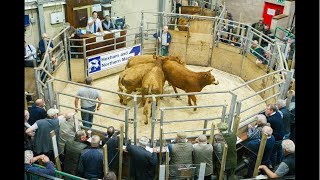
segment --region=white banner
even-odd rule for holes
[[[109,52],[106,53],[101,55],[91,57],[87,59],[88,65],[88,74],[92,74],[118,66],[127,62],[129,58],[138,55],[140,55],[141,49],[141,44],[139,44],[134,46],[123,48]]]

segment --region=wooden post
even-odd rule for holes
[[[26,93],[24,93],[24,100],[25,106],[25,110],[28,110],[28,106],[26,97],[27,97]]]
[[[210,134],[209,144],[213,145],[214,141],[214,132],[215,126],[213,122],[212,122]]]
[[[162,151],[163,147],[162,149],[163,145],[163,139],[162,135],[163,131],[163,126],[160,126],[160,137],[159,135],[160,141],[160,148],[159,161],[159,165],[161,165],[162,161]]]
[[[220,171],[219,176],[219,180],[223,180],[225,167],[226,160],[227,154],[228,146],[225,142],[224,147],[223,153],[222,157]]]
[[[103,158],[104,168],[104,176],[107,176],[108,170],[108,155],[107,151],[108,153],[107,145],[106,143],[103,147],[103,154],[104,160]]]
[[[236,34],[239,35],[240,33],[241,28],[241,24],[240,24],[242,21],[242,14],[240,11],[239,19],[238,23],[239,21],[239,27],[237,29]]]
[[[55,161],[56,166],[57,170],[62,171],[61,168],[61,166],[59,156],[57,144],[57,141],[56,136],[54,131],[53,129],[50,133],[50,134],[52,141],[54,155]]]
[[[258,174],[258,168],[261,163],[261,162],[263,155],[266,143],[267,137],[267,135],[263,133],[262,132],[262,137],[261,142],[260,144],[258,153],[255,166],[253,174],[253,177],[256,177]]]
[[[169,153],[167,148],[166,155],[166,170],[165,174],[166,180],[170,179],[169,178]]]
[[[123,140],[124,136],[123,138],[124,129],[123,124],[121,124],[120,129],[120,135],[119,150],[119,165],[118,176],[118,180],[121,180],[122,174],[122,168],[123,152]]]
[[[206,120],[204,120],[204,127],[202,128],[207,129],[207,127],[208,121]],[[204,136],[206,134],[206,130],[204,130],[203,133]]]
[[[233,129],[232,131],[236,136],[237,134],[240,121],[240,116],[236,115],[235,118],[234,122],[233,123]]]

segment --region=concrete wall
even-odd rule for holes
[[[25,79],[24,83],[25,91],[32,93],[32,92],[36,93],[34,72],[34,68],[29,67],[25,67],[24,70],[24,79]]]
[[[258,22],[259,18],[263,17],[262,16],[264,5],[265,0],[225,0],[226,7],[228,12],[229,12],[233,15],[233,19],[236,21],[239,21],[240,16],[240,12],[242,15],[242,22],[247,23],[251,23]]]
[[[241,12],[242,16],[242,22],[248,23],[252,23],[257,22],[262,15],[265,1],[266,2],[284,6],[284,10],[283,14],[285,14],[289,16],[288,21],[288,25],[291,24],[295,9],[295,1],[285,1],[285,4],[279,3],[275,0],[225,0],[226,5],[227,9],[228,12],[232,13],[234,21],[239,21],[240,15]]]
[[[141,12],[142,10],[150,12],[158,12],[159,10],[159,1],[151,0],[134,0],[136,1],[130,0],[115,0],[111,2],[112,6],[112,10],[111,15],[115,17],[117,16],[120,17],[124,17],[125,15],[126,23],[128,26],[129,24],[129,28],[135,28],[140,26],[141,20]],[[147,22],[157,22],[157,17],[152,14],[145,14],[144,17],[144,21]],[[172,0],[162,0],[165,1],[165,9],[166,13],[171,11],[171,6]],[[136,30],[129,32],[132,33],[138,33],[140,29],[136,29]],[[148,28],[146,24],[144,24],[144,28]],[[128,38],[132,40],[132,37]]]
[[[38,44],[40,39],[40,28],[38,16],[38,10],[37,10],[35,5],[27,5],[26,3],[25,10],[25,15],[28,15],[35,18],[35,23],[31,23],[30,26],[26,27],[25,36],[25,41],[29,44],[31,44],[35,46],[35,48],[38,48]],[[50,14],[54,12],[61,12],[65,13],[63,2],[59,2],[55,3],[51,2],[53,3],[45,3],[44,6],[44,14],[45,28],[46,32],[48,35],[48,37],[53,38],[62,28],[63,30],[63,23],[55,24],[51,25],[50,21]]]
[[[58,79],[64,80],[68,80],[67,77],[67,70],[66,61],[63,61],[57,68],[56,66],[56,71],[52,74],[53,76],[54,77]],[[62,92],[65,87],[66,87],[67,83],[62,82],[58,81],[53,81],[53,87],[55,92]]]

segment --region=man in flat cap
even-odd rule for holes
[[[237,160],[236,143],[237,139],[236,135],[232,132],[229,133],[228,130],[228,124],[223,122],[220,122],[217,126],[221,133],[224,139],[228,146],[226,161],[225,167],[225,171],[227,174],[227,179],[230,180],[234,180],[238,178],[235,175],[235,169],[237,165]]]
[[[187,141],[187,136],[185,132],[181,131],[177,133],[174,143],[168,145],[170,159],[169,164],[172,165],[176,165],[173,167],[171,167],[169,173],[172,178],[179,178],[180,174],[179,168],[189,168],[193,162],[192,159],[192,155],[193,147],[191,143]]]
[[[264,28],[264,18],[260,18],[259,21],[253,24],[252,23],[252,27],[261,32],[263,32]],[[257,40],[260,38],[258,36],[254,34],[253,36],[253,40]]]

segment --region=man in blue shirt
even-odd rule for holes
[[[45,174],[47,175],[54,176],[55,172],[54,166],[53,162],[50,161],[48,157],[42,154],[35,157],[33,157],[33,152],[30,150],[26,150],[25,153],[25,171],[29,172],[33,172],[41,174]],[[32,163],[37,162],[35,161],[41,160],[44,164],[45,162],[46,168],[34,167],[33,168]]]

